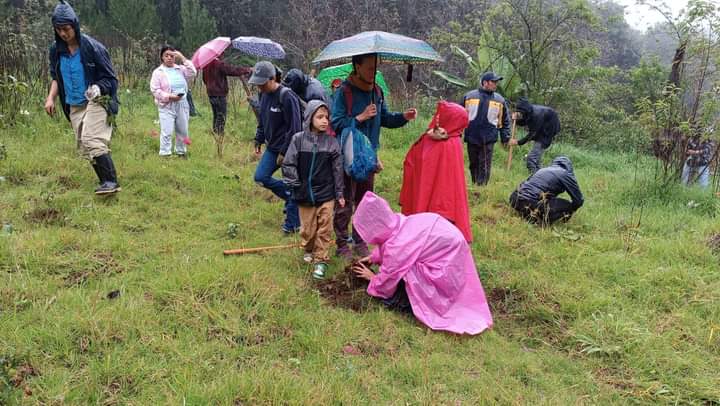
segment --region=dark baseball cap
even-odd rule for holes
[[[495,82],[503,80],[503,76],[499,76],[492,72],[486,72],[481,78],[481,83],[487,81],[493,81]]]
[[[269,79],[274,79],[276,75],[276,71],[275,67],[271,62],[265,61],[260,61],[255,64],[252,75],[249,80],[248,83],[252,85],[262,85],[266,83]]]

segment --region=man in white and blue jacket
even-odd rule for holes
[[[497,82],[504,79],[489,71],[481,77],[481,87],[466,93],[460,104],[465,107],[468,113],[470,122],[466,130],[464,139],[467,145],[470,167],[471,178],[474,183],[481,185],[487,184],[490,178],[493,150],[499,134],[502,143],[506,146],[510,139],[510,124],[509,105],[501,95],[496,92]]]

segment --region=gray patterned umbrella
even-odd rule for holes
[[[280,59],[285,58],[285,51],[281,45],[269,39],[249,36],[241,36],[232,40],[232,47],[243,53],[261,58]]]

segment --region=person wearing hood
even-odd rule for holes
[[[378,54],[372,53],[352,56],[352,71],[346,80],[341,85],[333,101],[331,112],[332,127],[336,134],[342,134],[343,130],[353,126],[365,135],[376,153],[380,146],[381,127],[390,128],[400,128],[417,117],[417,110],[411,107],[403,112],[393,112],[389,110],[381,89],[375,82],[378,59]],[[351,239],[348,232],[354,207],[358,204],[366,191],[374,191],[374,176],[383,170],[383,165],[378,155],[376,171],[365,180],[357,181],[348,176],[345,177],[345,196],[347,200],[346,206],[336,211],[334,222],[337,248],[336,255],[346,261],[352,261],[353,253],[350,249],[348,242],[353,241],[353,249],[358,256],[363,257],[369,253],[367,245],[353,228]]]
[[[154,97],[158,110],[160,126],[160,141],[159,156],[164,157],[172,156],[172,134],[175,133],[175,152],[179,158],[187,158],[187,146],[190,142],[189,133],[189,104],[186,97],[189,91],[188,80],[196,76],[197,72],[192,62],[186,58],[181,52],[170,46],[166,45],[160,49],[161,65],[153,71],[150,83],[150,89]]]
[[[312,100],[319,100],[325,103],[328,103],[324,88],[321,82],[317,79],[305,74],[300,69],[294,68],[289,70],[282,82],[283,85],[293,90],[304,103],[308,103]]]
[[[459,334],[478,334],[492,326],[493,321],[469,246],[458,228],[436,213],[421,213],[408,216],[393,212],[387,202],[372,192],[367,192],[357,208],[353,221],[355,228],[365,241],[376,246],[370,256],[355,264],[353,269],[359,277],[369,280],[367,291],[369,295],[382,299],[387,303],[396,301],[397,296],[407,296],[412,312],[419,321],[433,330],[441,330]],[[378,274],[373,273],[367,264],[379,264]]]
[[[527,135],[519,140],[510,139],[509,145],[523,145],[529,141],[535,141],[531,151],[527,154],[526,163],[528,169],[531,175],[542,167],[542,156],[544,152],[551,144],[554,137],[560,132],[560,123],[558,115],[552,108],[546,106],[530,104],[526,98],[520,98],[517,105],[517,111],[512,114],[513,120],[517,120],[517,125],[523,126],[527,126]]]
[[[55,99],[59,96],[63,113],[70,122],[75,133],[78,147],[81,155],[90,161],[99,181],[99,186],[95,190],[96,195],[111,194],[121,190],[109,147],[112,134],[112,119],[119,111],[117,96],[118,81],[108,52],[104,45],[88,35],[81,33],[79,20],[72,7],[62,0],[55,8],[51,19],[56,39],[49,49],[49,69],[52,80],[49,92],[45,102],[45,111],[52,116],[56,112]]]
[[[467,242],[472,241],[464,167],[463,152],[461,137],[463,130],[468,126],[468,115],[463,107],[455,103],[440,100],[435,114],[427,129],[409,150],[406,156],[403,167],[403,181],[400,193],[400,203],[404,216],[422,212],[433,212],[439,214],[452,223],[461,231]]]
[[[252,69],[248,67],[234,66],[225,62],[222,54],[203,68],[203,81],[206,86],[208,97],[211,105],[213,116],[213,132],[222,135],[224,131],[227,113],[227,97],[229,90],[227,76],[233,76],[238,77],[252,74]]]
[[[467,145],[471,178],[473,183],[480,185],[486,185],[490,179],[493,151],[499,135],[503,145],[507,145],[510,139],[510,123],[509,106],[503,97],[496,91],[498,82],[504,78],[488,71],[481,78],[481,87],[465,94],[460,104],[467,110],[470,122],[465,132],[465,141]]]
[[[560,156],[555,158],[550,166],[540,169],[523,182],[519,186],[510,196],[510,204],[518,213],[530,222],[545,226],[560,220],[565,221],[569,220],[573,213],[583,205],[584,199],[573,171],[572,163],[568,157]],[[571,201],[556,196],[566,191],[571,196]]]
[[[332,235],[333,213],[336,199],[341,208],[345,205],[343,194],[344,189],[342,159],[337,139],[328,135],[329,121],[329,107],[325,102],[311,99],[305,111],[303,127],[304,131],[294,134],[285,155],[282,166],[283,180],[292,191],[293,198],[298,204],[301,226],[300,230],[301,244],[304,250],[303,261],[314,264],[313,277],[317,279],[323,279],[327,270],[328,254]]]

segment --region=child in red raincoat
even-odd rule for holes
[[[402,214],[407,215],[424,212],[432,212],[440,215],[455,225],[462,233],[468,243],[472,241],[465,176],[461,134],[468,125],[468,114],[461,105],[445,101],[439,101],[435,115],[427,130],[410,149],[406,156],[403,167],[403,182],[400,194],[400,204],[402,208]]]

